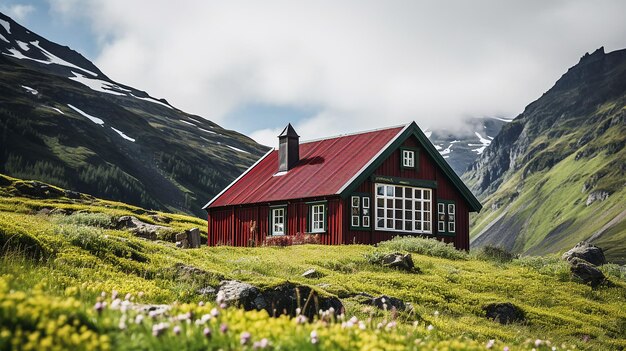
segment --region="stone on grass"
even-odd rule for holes
[[[375,298],[370,299],[366,304],[375,306],[380,309],[386,310],[390,310],[393,308],[400,311],[405,310],[406,306],[404,302],[400,299],[394,297],[390,297],[385,295],[380,296]]]
[[[525,320],[525,315],[522,309],[521,309],[511,303],[508,302],[504,303],[495,303],[489,304],[483,307],[483,311],[486,313],[486,317],[502,324],[508,324],[516,322],[521,322]]]
[[[594,288],[598,286],[603,283],[606,279],[603,273],[596,267],[589,263],[579,259],[575,259],[573,263],[570,268],[571,273],[574,278],[581,281],[582,283],[587,284]]]
[[[563,254],[562,257],[565,260],[571,262],[573,258],[579,258],[597,266],[607,263],[605,256],[602,249],[594,245],[590,244],[586,242],[580,242],[573,248]]]
[[[302,274],[302,277],[311,279],[320,278],[324,276],[324,274],[314,269],[309,269]]]
[[[414,264],[412,259],[411,254],[391,253],[393,254],[388,254],[382,257],[381,261],[383,266],[409,271],[413,270]]]

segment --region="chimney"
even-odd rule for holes
[[[278,172],[285,172],[291,169],[298,163],[299,159],[299,137],[296,132],[290,124],[288,124],[278,137],[279,139],[279,148],[278,153],[279,161],[279,165]]]

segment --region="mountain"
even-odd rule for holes
[[[51,42],[21,26],[0,12],[0,171],[16,177],[42,180],[64,187],[149,208],[203,215],[202,205],[266,152],[268,148],[239,133],[225,129],[204,118],[186,113],[176,108],[163,99],[158,99],[141,90],[113,81],[85,57],[67,47]]]
[[[552,88],[531,104],[510,123],[506,124],[480,157],[463,177],[475,193],[484,199],[484,210],[473,218],[473,247],[489,244],[499,245],[519,253],[536,254],[562,251],[581,240],[588,240],[606,249],[608,258],[616,262],[626,263],[626,49],[607,53],[601,48],[590,54],[586,54],[556,82]]]
[[[508,123],[512,120],[496,117],[484,117],[482,118],[472,118],[466,119],[461,123],[466,127],[461,131],[452,131],[440,129],[434,130],[426,130],[425,133],[428,137],[435,147],[446,160],[457,174],[462,175],[468,168],[485,150],[489,146],[495,135],[497,135],[504,124]]]

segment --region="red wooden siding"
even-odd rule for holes
[[[220,245],[249,246],[253,243],[258,246],[262,244],[270,232],[269,213],[270,209],[269,205],[249,205],[247,206],[234,206],[217,209],[209,209],[208,214],[209,227],[208,231],[209,235],[208,246]],[[326,232],[319,234],[320,244],[333,245],[343,244],[343,201],[338,197],[326,199],[327,221]],[[298,233],[307,233],[307,218],[309,214],[309,200],[300,200],[287,203],[275,203],[271,205],[287,204],[287,235],[294,235]],[[252,222],[256,222],[256,237],[252,236],[251,227]]]
[[[430,237],[434,236],[447,243],[452,241],[457,248],[469,250],[469,209],[461,194],[445,175],[441,172],[430,156],[419,146],[416,138],[410,137],[401,145],[405,147],[418,148],[418,169],[401,169],[400,164],[401,160],[400,149],[394,150],[391,154],[372,174],[379,175],[437,181],[437,188],[433,189],[432,218],[431,226],[436,232],[436,199],[454,200],[456,204],[456,236],[426,235]],[[405,234],[394,232],[374,231],[375,221],[375,214],[372,207],[371,223],[372,229],[368,231],[360,230],[350,230],[349,223],[349,210],[345,216],[345,244],[353,243],[373,244],[390,239],[396,236]],[[374,204],[374,184],[368,179],[358,186],[356,192],[371,194],[371,203]],[[345,200],[344,206],[349,209],[350,204],[349,198]]]

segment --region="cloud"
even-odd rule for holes
[[[304,139],[403,123],[414,120],[423,128],[461,129],[459,121],[470,116],[494,116],[513,117],[550,87],[583,54],[604,45],[608,51],[623,48],[626,35],[626,23],[622,18],[626,5],[623,1],[588,2],[583,0],[546,2],[456,1],[446,2],[386,1],[187,1],[183,2],[103,0],[86,1],[68,0],[50,0],[53,10],[68,18],[88,18],[101,48],[96,64],[111,78],[147,91],[157,97],[164,97],[181,109],[201,115],[227,127],[236,125],[229,117],[229,112],[249,104],[280,106],[316,106],[318,112],[293,124]],[[285,125],[269,128],[251,121],[246,128],[258,142],[267,144]]]
[[[10,17],[18,21],[24,21],[30,13],[31,13],[37,9],[34,6],[30,5],[16,4],[6,6],[1,7],[2,12],[6,13]]]

